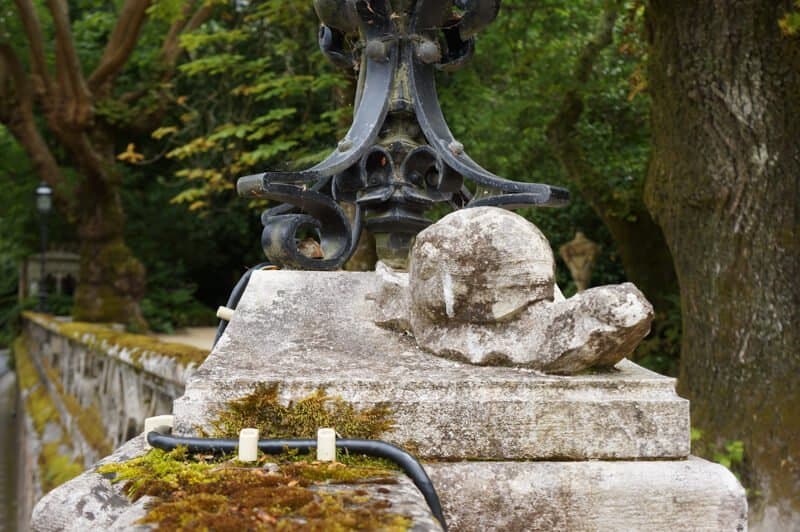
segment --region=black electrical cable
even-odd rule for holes
[[[422,466],[414,457],[402,449],[386,442],[373,440],[349,439],[336,439],[337,448],[364,455],[389,459],[398,465],[413,482],[423,495],[432,513],[440,523],[445,532],[447,528],[440,501],[432,482]],[[226,439],[212,439],[174,436],[155,431],[147,433],[147,442],[153,447],[168,451],[172,450],[179,446],[184,447],[191,453],[231,454],[238,448],[238,440]],[[258,449],[267,454],[280,454],[290,449],[304,453],[308,453],[317,447],[317,441],[312,439],[276,439],[272,440],[259,440]]]
[[[240,279],[234,287],[230,295],[226,304],[226,307],[230,309],[235,310],[249,282],[249,280],[253,272],[274,265],[268,262],[265,262],[249,269]],[[228,324],[227,320],[221,319],[219,323],[215,338],[212,347],[213,348],[226,330]]]

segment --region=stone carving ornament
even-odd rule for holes
[[[318,39],[322,52],[337,65],[357,71],[359,78],[352,126],[333,152],[316,166],[303,170],[260,173],[238,179],[237,190],[242,197],[259,197],[283,203],[262,213],[262,247],[271,262],[287,269],[338,270],[354,252],[363,227],[375,236],[378,257],[391,266],[404,267],[411,249],[410,274],[395,274],[386,265],[379,268],[385,286],[378,298],[382,324],[410,331],[420,346],[436,354],[479,364],[513,364],[550,372],[571,373],[593,365],[611,365],[632,351],[649,329],[653,309],[633,285],[595,288],[562,302],[554,282],[554,258],[547,239],[529,222],[504,210],[530,206],[558,207],[568,204],[569,192],[547,184],[510,181],[487,171],[472,160],[450,130],[439,106],[435,83],[435,70],[454,70],[464,66],[475,50],[475,35],[494,20],[500,8],[501,0],[314,0],[315,9],[322,22]],[[431,227],[426,212],[443,204],[457,211]],[[318,235],[319,245],[311,255],[297,245],[307,233]],[[352,218],[340,207],[347,204]]]
[[[520,216],[495,207],[479,207],[453,212],[419,234],[411,251],[409,274],[401,273],[379,264],[377,272],[381,280],[381,289],[374,297],[378,313],[377,324],[411,333],[419,346],[436,355],[480,365],[512,365],[558,374],[568,374],[598,366],[612,366],[631,353],[649,331],[653,315],[652,307],[635,285],[628,283],[589,289],[565,300],[555,284],[555,260],[548,241],[537,227]]]

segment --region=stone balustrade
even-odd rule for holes
[[[173,401],[183,393],[187,379],[207,355],[208,351],[185,345],[162,342],[152,337],[126,333],[111,326],[72,322],[42,314],[26,313],[23,318],[23,332],[14,345],[14,359],[19,379],[18,432],[21,444],[18,465],[18,517],[22,530],[27,528],[33,504],[45,493],[78,474],[142,431],[145,417],[171,412]]]

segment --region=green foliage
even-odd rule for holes
[[[38,181],[35,177],[25,154],[4,127],[0,125],[0,151],[3,155],[0,159],[0,187],[3,191],[3,200],[0,204],[0,282],[0,347],[8,346],[17,334],[17,321],[21,312],[34,307],[36,302],[30,300],[18,302],[18,274],[20,263],[26,256],[37,251],[39,234],[34,203],[34,190]]]
[[[167,291],[149,290],[147,295],[141,302],[142,314],[153,332],[174,333],[176,329],[189,326],[208,326],[214,323],[214,314],[212,310],[198,302],[194,297],[194,287],[187,287]]]
[[[709,459],[722,465],[730,470],[740,481],[744,482],[743,475],[746,470],[745,466],[746,456],[745,448],[743,442],[739,440],[719,442],[708,441],[703,430],[693,427],[691,431],[692,453],[699,456]]]
[[[783,33],[788,36],[794,36],[800,33],[800,11],[792,11],[785,14],[785,16],[779,21],[779,25]],[[795,8],[800,10],[800,0],[795,0]]]
[[[637,348],[632,357],[635,362],[647,368],[662,374],[677,377],[679,370],[678,366],[681,344],[682,322],[679,297],[676,295],[668,299],[670,304],[665,311],[657,312],[653,324],[651,333]]]
[[[547,126],[559,110],[564,94],[575,85],[573,72],[580,53],[593,35],[606,3],[594,0],[566,3],[550,1],[532,6],[522,0],[505,1],[497,21],[479,36],[475,58],[468,67],[454,75],[439,80],[443,107],[456,137],[462,141],[475,159],[499,174],[516,180],[544,182],[569,187],[573,193],[573,203],[563,216],[544,209],[525,213],[544,230],[556,248],[573,237],[576,229],[580,229],[606,249],[613,250],[614,245],[597,216],[567,179],[552,152],[546,137]],[[629,99],[632,76],[641,65],[641,57],[632,53],[631,41],[638,39],[621,20],[615,34],[618,44],[603,54],[586,89],[585,108],[578,128],[581,146],[588,160],[604,179],[590,188],[613,207],[613,215],[624,219],[631,215],[633,204],[641,205],[642,190],[649,151],[648,102],[646,98]],[[616,259],[611,252],[600,259],[599,268],[607,270]],[[613,266],[613,277],[620,278],[622,273],[618,263]]]
[[[171,121],[154,132],[153,137],[170,147],[166,156],[179,164],[174,174],[186,183],[184,189],[173,197],[174,202],[187,205],[190,210],[206,212],[220,202],[232,197],[236,178],[265,168],[286,168],[286,161],[316,162],[333,144],[350,109],[338,110],[330,101],[333,93],[347,85],[347,78],[328,65],[316,48],[317,21],[310,2],[303,0],[264,0],[259,2],[222,6],[214,24],[208,24],[199,31],[183,36],[181,41],[194,58],[180,67],[178,108]]]
[[[713,455],[713,460],[729,469],[733,470],[742,464],[744,460],[744,445],[742,441],[737,440],[735,441],[726,442],[722,449]]]

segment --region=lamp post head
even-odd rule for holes
[[[52,188],[42,181],[37,187],[35,192],[36,198],[36,205],[37,211],[41,214],[48,214],[52,209],[52,196],[53,192]]]

